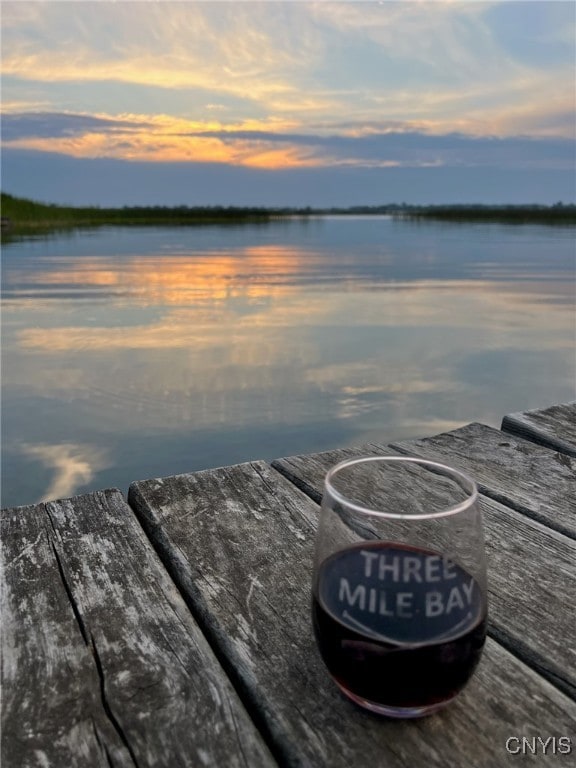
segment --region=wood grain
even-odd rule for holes
[[[576,458],[576,402],[554,405],[549,408],[509,414],[503,418],[501,430],[519,436]]]
[[[351,447],[310,454],[298,455],[280,458],[273,461],[272,466],[319,504],[321,500],[324,488],[324,479],[326,474],[335,464],[348,459],[363,456],[381,455],[386,456],[398,455],[398,452],[384,446],[369,443],[356,447]]]
[[[576,605],[576,541],[485,497],[481,502],[484,519],[488,566],[490,633],[574,699],[576,699],[576,616],[571,607]]]
[[[459,429],[432,437],[395,443],[390,447],[399,452],[444,462],[466,472],[476,480],[481,492],[572,538],[576,538],[576,465],[571,458],[563,454],[481,424],[473,423]]]
[[[385,766],[391,768],[426,765],[485,768],[515,763],[505,746],[507,738],[573,733],[576,722],[576,703],[491,639],[476,675],[462,696],[442,713],[416,722],[380,720],[359,710],[343,698],[327,674],[315,646],[310,619],[310,594],[313,540],[318,508],[306,495],[264,462],[253,463],[132,484],[128,499],[207,634],[255,718],[264,730],[281,766],[336,768]],[[569,765],[570,755],[523,755],[525,765]]]
[[[2,636],[3,663],[2,720],[2,764],[5,768],[95,766],[243,766],[247,768],[276,765],[177,590],[119,492],[112,490],[52,503],[3,511],[1,520],[3,549]]]
[[[355,447],[350,447],[326,451],[313,454],[298,455],[276,459],[271,464],[273,468],[277,470],[311,498],[319,504],[321,500],[324,488],[324,478],[329,469],[341,461],[362,456],[383,455],[397,455],[399,451],[394,451],[383,446],[368,443]]]

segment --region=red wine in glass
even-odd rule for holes
[[[312,617],[318,648],[330,674],[343,692],[359,706],[385,716],[404,718],[421,717],[441,709],[465,687],[479,662],[486,636],[487,594],[483,527],[477,487],[473,480],[456,468],[416,457],[385,455],[373,455],[347,459],[331,468],[325,478],[316,542],[312,592]]]
[[[312,603],[313,626],[319,650],[329,671],[345,694],[368,709],[387,708],[410,711],[433,710],[451,700],[464,688],[478,664],[486,636],[486,608],[479,585],[465,570],[432,551],[384,542],[370,542],[340,551],[326,560],[318,571],[313,590]]]

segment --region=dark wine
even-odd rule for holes
[[[386,708],[412,709],[441,704],[450,700],[466,685],[480,658],[486,635],[486,602],[479,585],[463,568],[434,552],[383,542],[369,542],[337,553],[326,560],[319,569],[313,589],[313,624],[318,645],[326,666],[345,693],[357,700]]]

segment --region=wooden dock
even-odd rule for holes
[[[387,445],[370,444],[317,454],[254,462],[131,484],[126,502],[119,491],[112,490],[2,511],[2,768],[182,767],[415,768],[493,768],[497,766],[572,766],[576,752],[576,403],[505,417],[500,431],[477,423],[428,438]],[[351,455],[406,453],[443,461],[468,472],[479,484],[486,531],[489,574],[490,624],[486,650],[471,684],[452,705],[436,715],[417,721],[391,721],[367,714],[345,700],[327,674],[314,643],[310,617],[312,550],[323,477],[330,465]]]

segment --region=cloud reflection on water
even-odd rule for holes
[[[491,423],[508,411],[547,405],[571,389],[574,370],[566,351],[573,348],[573,293],[569,267],[547,255],[547,265],[527,255],[523,239],[502,244],[502,260],[450,256],[446,243],[425,238],[408,253],[397,251],[384,240],[362,249],[344,244],[281,243],[234,245],[234,237],[222,236],[228,247],[203,249],[171,242],[169,253],[151,244],[138,248],[142,232],[134,239],[133,252],[107,253],[76,254],[73,245],[12,256],[5,271],[3,331],[5,409],[18,402],[21,412],[8,419],[9,451],[19,451],[54,472],[48,487],[34,492],[44,499],[103,484],[104,475],[125,490],[129,481],[142,477],[131,455],[143,445],[154,459],[155,475],[172,474],[176,462],[191,452],[200,463],[208,433],[218,448],[218,463],[231,463],[227,452],[234,430],[244,430],[244,439],[273,433],[276,456],[287,453],[286,435],[317,433],[314,443],[294,441],[298,452],[373,439],[384,441],[431,433],[476,419]],[[261,443],[245,443],[242,459],[263,457]],[[121,234],[108,233],[108,248],[120,247]],[[164,456],[159,446],[167,435],[175,443]]]
[[[26,444],[20,446],[20,451],[29,457],[38,460],[53,473],[52,479],[43,493],[33,501],[37,503],[71,496],[79,486],[87,485],[93,480],[97,472],[107,466],[105,452],[92,446],[66,443],[58,444],[39,443],[34,445]]]

